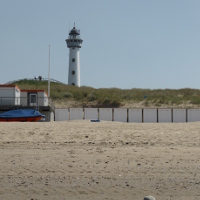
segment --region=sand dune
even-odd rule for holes
[[[0,199],[39,199],[86,199],[93,200],[108,199],[123,200],[121,199],[139,200],[143,199],[145,195],[151,195],[158,199],[166,200],[173,199],[177,200],[200,199],[200,123],[141,124],[113,122],[90,123],[90,121],[72,121],[68,122],[32,123],[0,123]]]

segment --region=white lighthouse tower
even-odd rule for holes
[[[69,36],[68,39],[65,40],[67,44],[67,46],[70,50],[69,51],[69,64],[68,81],[68,85],[74,85],[80,87],[80,69],[79,52],[79,47],[80,49],[83,41],[80,37],[80,30],[77,30],[75,27],[75,23],[73,29],[69,32]]]

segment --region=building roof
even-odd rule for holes
[[[18,90],[22,90],[16,85],[12,84],[0,84],[0,88],[5,88],[3,87],[7,88],[5,87],[9,88],[8,87],[14,88],[14,87],[18,89]]]
[[[46,91],[44,90],[21,90],[21,92],[34,92],[32,93],[42,92],[46,94],[48,96]]]
[[[0,84],[0,88],[6,88],[10,87],[11,88],[16,88],[22,92],[35,92],[35,93],[39,92],[43,92],[44,93],[48,96],[47,92],[44,90],[21,90],[17,85],[11,84]]]

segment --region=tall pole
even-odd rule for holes
[[[51,45],[49,45],[49,66],[48,79],[48,97],[50,97],[50,49]]]

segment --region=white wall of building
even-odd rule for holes
[[[37,97],[36,96],[37,100],[36,106],[48,106],[48,99],[47,94],[43,91],[36,91],[32,92],[26,91],[21,91],[21,105],[25,106],[29,106],[28,103],[30,101],[30,97],[29,93],[35,93]]]
[[[172,110],[170,109],[158,109],[158,122],[172,122]]]
[[[193,122],[200,121],[200,109],[188,109],[187,112],[187,121],[189,122]]]
[[[68,109],[55,109],[55,121],[68,121],[69,119],[69,113]]]
[[[46,92],[37,92],[38,102],[38,106],[48,106],[48,98],[46,94],[44,93]]]
[[[0,87],[0,105],[20,105],[20,91],[17,87],[13,86],[14,87]]]
[[[143,122],[146,123],[157,123],[157,109],[145,109],[147,108],[143,109]]]
[[[98,109],[96,108],[85,108],[84,111],[84,118],[85,120],[90,119],[88,120],[94,119],[98,119]]]
[[[20,98],[21,94],[20,90],[16,87],[15,90],[15,105],[20,105]]]
[[[83,120],[83,108],[70,108],[70,120]]]
[[[99,108],[99,119],[101,120],[108,121],[112,121],[112,108]]]
[[[127,109],[125,109],[115,108],[114,111],[114,121],[125,122],[127,122]]]
[[[173,122],[186,122],[186,109],[173,109]]]
[[[44,106],[48,106],[49,105],[49,101],[48,97],[44,92],[43,96],[44,94]]]
[[[133,122],[142,123],[142,109],[128,109],[128,122]]]

